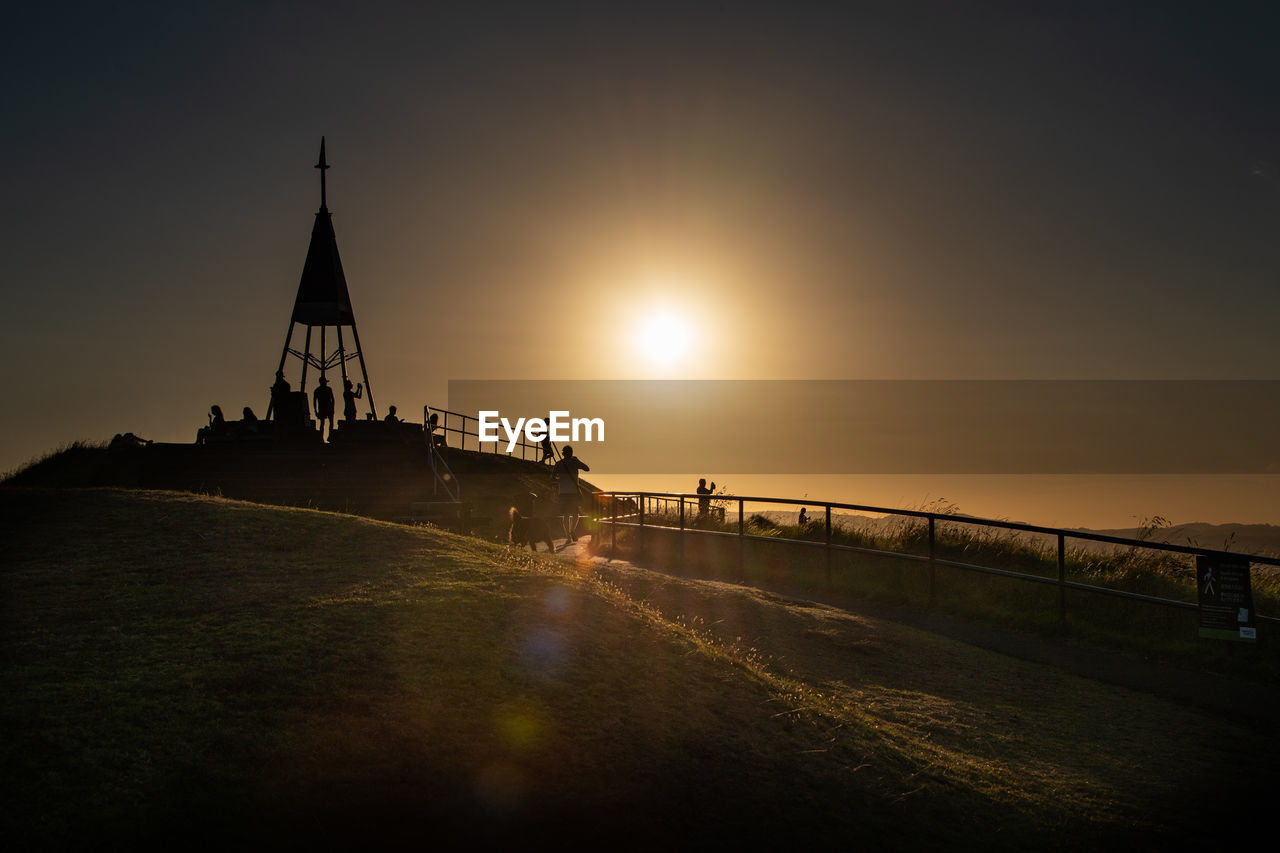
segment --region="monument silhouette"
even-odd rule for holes
[[[280,358],[271,380],[265,418],[259,419],[243,400],[211,401],[206,424],[199,426],[194,442],[144,441],[131,434],[116,435],[106,463],[89,478],[90,484],[206,492],[239,499],[359,513],[392,520],[445,525],[465,530],[473,528],[472,508],[479,502],[487,508],[480,521],[506,519],[513,487],[527,493],[546,493],[553,487],[544,465],[449,446],[436,414],[423,406],[423,423],[401,418],[394,405],[385,419],[377,411],[327,200],[327,146],[322,136],[317,167],[320,172],[320,207],[317,211]],[[463,501],[459,477],[470,479],[468,499]],[[223,409],[243,412],[239,421],[226,418]],[[336,418],[337,394],[342,394],[342,419]]]
[[[357,359],[371,419],[378,419],[373,393],[361,347],[352,304],[336,241],[331,214],[327,207],[326,171],[331,167],[327,164],[325,142],[322,136],[318,163],[314,167],[320,171],[321,204],[317,213],[277,372],[283,373],[291,355],[301,362],[301,374],[297,391],[291,392],[278,405],[273,398],[267,415],[282,424],[300,426],[309,419],[310,408],[307,397],[307,381],[309,368],[318,371],[318,378],[327,379],[327,373],[336,370],[340,372],[344,389],[348,379],[347,363]],[[290,348],[298,326],[305,327],[305,338],[301,349]],[[331,350],[327,332],[332,327],[337,346]],[[348,347],[343,329],[349,329],[353,349]],[[314,337],[318,337],[319,352],[312,351]]]

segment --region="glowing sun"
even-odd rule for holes
[[[692,328],[687,318],[669,310],[660,310],[643,317],[637,326],[635,334],[635,343],[638,351],[653,363],[662,366],[673,366],[682,362],[689,353],[693,341]]]

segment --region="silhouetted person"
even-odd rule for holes
[[[130,432],[122,434],[116,434],[108,445],[108,449],[113,450],[118,450],[126,448],[132,448],[145,446],[148,442]]]
[[[198,429],[197,438],[197,444],[202,444],[206,442],[212,437],[224,434],[227,430],[226,422],[220,406],[215,404],[211,406],[208,416],[208,425]]]
[[[438,413],[432,412],[427,419],[426,426],[428,447],[441,446],[446,446],[446,436],[437,433],[439,417]]]
[[[567,539],[571,542],[576,541],[576,531],[579,515],[579,498],[578,471],[590,471],[589,467],[573,455],[573,448],[567,445],[562,450],[562,458],[556,464],[554,469],[559,480],[558,491],[561,517]]]
[[[321,438],[323,439],[325,422],[328,421],[330,438],[334,427],[335,403],[333,391],[328,385],[328,381],[323,375],[313,393],[313,406],[320,428]]]
[[[272,409],[275,419],[279,421],[282,409],[286,406],[285,402],[291,390],[291,386],[284,376],[283,371],[277,371],[275,381],[270,390],[272,405]]]
[[[798,521],[799,525],[803,527],[807,522],[807,508],[802,507],[799,514]]]
[[[698,499],[699,515],[704,515],[708,513],[710,509],[710,496],[716,487],[714,481],[708,488],[705,478],[700,478],[696,492],[700,497]]]
[[[548,433],[540,440],[540,445],[542,453],[540,464],[545,464],[549,462],[554,465],[555,461],[555,453],[550,433],[550,428],[548,425]],[[547,422],[549,425],[551,418],[550,413],[547,417]]]
[[[387,414],[384,418],[384,422],[391,423],[399,423],[400,419],[396,416],[397,408],[395,405],[390,406]]]
[[[357,420],[357,409],[355,401],[362,397],[362,383],[357,383],[353,389],[352,383],[350,379],[345,379],[343,395],[344,403],[344,421],[353,421]]]
[[[242,413],[242,422],[244,429],[248,432],[256,433],[258,431],[259,419],[249,406],[244,406]]]

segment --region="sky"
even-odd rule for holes
[[[0,236],[5,308],[0,321],[11,364],[0,408],[0,471],[76,439],[103,440],[126,430],[157,441],[192,441],[211,403],[264,412],[320,196],[315,162],[321,135],[327,138],[328,200],[377,400],[409,413],[444,402],[450,379],[1277,379],[1280,254],[1280,11],[1270,3],[431,3],[33,4],[11,12],[0,41],[7,100],[0,146],[6,177]],[[1280,521],[1280,491],[1269,478],[1184,486],[1199,520]],[[1178,490],[1145,483],[1115,515],[1129,515]],[[971,505],[1000,516],[1024,516],[1025,489],[1003,510],[997,491]],[[654,339],[682,343],[678,357],[659,358]],[[900,500],[919,500],[915,480]]]

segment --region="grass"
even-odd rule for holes
[[[409,528],[349,516],[168,493],[0,488],[3,515],[0,717],[4,724],[0,832],[20,849],[171,843],[188,847],[437,844],[472,847],[539,844],[599,848],[860,844],[892,849],[940,845],[1005,849],[1178,838],[1196,830],[1195,809],[1240,796],[1240,782],[1275,766],[1277,738],[1227,720],[971,648],[901,626],[741,587],[528,554],[427,528]]]
[[[989,575],[953,567],[937,567],[932,610],[1054,636],[1066,635],[1099,646],[1280,683],[1280,666],[1270,625],[1262,625],[1257,647],[1198,639],[1196,612],[1080,591],[1066,593],[1067,622],[1059,623],[1058,592],[1054,586]],[[823,521],[811,521],[804,526],[780,523],[762,515],[749,515],[744,532],[759,539],[745,541],[740,569],[736,520],[724,524],[699,518],[699,529],[736,534],[732,536],[686,535],[682,546],[677,532],[646,528],[643,563],[674,568],[681,563],[699,574],[801,593],[877,601],[923,609],[930,607],[929,566],[924,562],[834,550],[828,575]],[[1129,546],[1069,546],[1064,569],[1067,581],[1192,603],[1196,602],[1194,557]],[[1058,571],[1056,543],[1035,534],[956,522],[938,522],[934,535],[937,558],[1056,579]],[[926,520],[903,517],[872,525],[834,524],[832,543],[924,557],[930,553]],[[1264,569],[1252,572],[1254,607],[1263,614],[1280,615],[1280,573]],[[619,528],[616,557],[638,559],[638,531]],[[677,515],[647,514],[646,524],[678,527]],[[931,511],[955,514],[955,506],[930,506]]]
[[[271,504],[354,512],[391,521],[413,516],[414,505],[444,499],[435,493],[421,448],[402,445],[384,445],[356,466],[347,450],[317,444],[266,446],[267,453],[223,453],[225,446],[208,454],[171,454],[176,445],[138,447],[129,441],[97,443],[77,440],[32,460],[0,477],[0,485],[34,488],[73,488],[96,487],[151,488],[159,483],[197,493],[257,500]],[[465,484],[464,500],[469,510],[468,523],[472,532],[489,537],[505,536],[511,505],[544,516],[553,514],[557,501],[551,467],[502,454],[445,449],[445,462]],[[320,469],[329,475],[318,480],[311,475]],[[383,451],[392,451],[390,463]]]
[[[0,474],[0,483],[19,485],[39,485],[53,487],[118,484],[108,482],[117,472],[106,452],[106,443],[83,440],[75,440],[29,460],[16,469]]]

